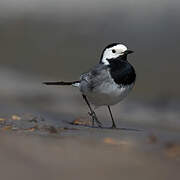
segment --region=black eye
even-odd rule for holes
[[[115,51],[113,48],[112,53],[116,53],[116,49]]]

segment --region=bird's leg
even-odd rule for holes
[[[109,104],[108,107],[112,121],[112,127],[110,128],[116,128],[116,125],[112,114]]]
[[[98,127],[102,127],[102,125],[100,121],[98,119],[96,115],[96,114],[91,107],[91,106],[88,100],[87,101],[87,97],[85,95],[81,95],[83,96],[83,98],[87,104],[90,110],[90,112],[88,114],[91,116],[92,120],[92,126],[94,126],[94,121],[96,121],[96,122],[98,126]]]

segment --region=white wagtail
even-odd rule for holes
[[[89,114],[92,118],[92,124],[94,127],[94,120],[100,128],[102,126],[101,122],[98,120],[94,110],[93,109],[90,104],[89,101],[96,107],[103,106],[107,106],[109,110],[112,121],[112,128],[116,128],[116,126],[111,111],[110,106],[116,104],[126,97],[127,95],[132,89],[135,83],[136,78],[136,74],[134,69],[132,65],[127,61],[127,55],[133,53],[133,51],[127,49],[125,45],[118,43],[114,43],[107,46],[103,51],[99,63],[95,66],[88,72],[84,73],[80,76],[80,80],[71,82],[66,82],[62,81],[56,82],[44,82],[44,84],[49,85],[71,85],[79,88],[80,91],[90,110]]]

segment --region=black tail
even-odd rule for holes
[[[60,81],[58,82],[43,82],[43,84],[48,85],[72,85],[76,83],[79,83],[81,81],[77,81],[69,82]]]

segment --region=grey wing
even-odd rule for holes
[[[96,90],[96,88],[100,86],[103,83],[109,79],[109,71],[108,67],[102,64],[98,64],[98,65],[94,67],[88,72],[81,75],[80,80],[80,89],[83,93],[87,93],[87,92],[91,91],[91,92]]]

